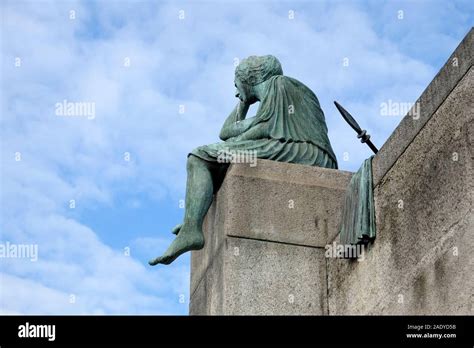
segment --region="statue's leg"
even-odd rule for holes
[[[187,162],[187,180],[186,187],[185,210],[183,225],[180,230],[180,234],[187,230],[190,233],[202,235],[202,224],[206,213],[212,203],[213,195],[213,183],[211,163],[205,161],[195,156],[189,155]]]
[[[228,164],[224,163],[213,163],[207,162],[198,158],[196,159],[200,160],[205,163],[210,172],[211,172],[213,188],[213,193],[217,193],[225,177],[226,172],[228,168]],[[189,203],[187,198],[186,201],[186,213],[191,212],[188,208],[188,203],[190,204],[194,198],[193,194],[187,192],[186,196],[189,197]],[[184,223],[180,223],[173,228],[172,231],[173,234],[178,235]],[[210,205],[205,209],[205,213],[202,216],[202,221],[203,221],[204,218]],[[194,158],[192,161],[194,162],[196,158],[194,156],[190,156]],[[190,186],[188,182],[187,187],[187,191]],[[192,169],[188,168],[188,173]],[[201,221],[200,226],[203,226]],[[189,181],[189,175],[187,180]],[[211,203],[212,205],[212,198]]]
[[[170,246],[163,255],[149,262],[152,266],[159,263],[168,264],[172,262],[183,253],[192,250],[200,250],[204,245],[204,239],[202,231],[202,226],[204,218],[212,202],[215,185],[214,181],[219,182],[221,170],[211,163],[205,161],[195,156],[189,155],[187,162],[187,181],[185,205],[185,215],[183,225],[179,228],[176,227],[172,230],[176,231],[177,236]]]

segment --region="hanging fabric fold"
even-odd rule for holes
[[[366,244],[374,240],[376,236],[375,215],[375,208],[373,194],[372,160],[374,156],[365,160],[360,168],[353,176],[346,191],[345,201],[342,213],[342,218],[340,230],[340,244]]]

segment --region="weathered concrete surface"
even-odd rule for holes
[[[215,256],[211,267],[207,270],[191,298],[190,314],[270,315],[287,314],[327,314],[326,263],[323,249],[248,239],[227,237],[223,246]]]
[[[352,262],[328,259],[328,274],[329,314],[473,314],[474,272],[474,219],[473,215],[474,189],[473,161],[474,157],[474,70],[472,66],[385,175],[379,181],[374,193],[376,210],[377,238],[373,246],[366,254],[366,260],[362,262]]]
[[[353,173],[342,171],[337,171],[330,169],[284,163],[277,163],[273,161],[259,160],[257,166],[252,168],[247,165],[233,166],[228,174],[226,188],[231,198],[227,202],[227,209],[224,229],[227,235],[266,240],[309,246],[323,247],[338,234],[337,228],[342,198],[345,194],[345,188]]]
[[[260,160],[255,168],[245,164],[232,164],[205,220],[204,229],[206,244],[203,250],[193,252],[191,264],[191,293],[190,314],[327,314],[326,263],[324,256],[324,246],[336,236],[346,187],[351,177],[351,173],[336,170]]]
[[[420,114],[418,119],[414,119],[410,114],[404,117],[402,121],[382,147],[373,161],[373,166],[374,186],[377,186],[382,178],[402,154],[438,108],[444,101],[449,94],[464,76],[473,64],[474,60],[474,29],[471,29],[463,40],[416,102],[420,108]]]

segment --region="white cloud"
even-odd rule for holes
[[[179,294],[187,292],[186,284],[190,272],[181,266],[150,272],[145,269],[146,265],[133,258],[133,252],[140,247],[133,247],[131,257],[125,255],[123,251],[114,250],[102,243],[93,231],[75,221],[59,216],[50,215],[45,217],[30,216],[26,228],[30,234],[28,239],[29,243],[39,244],[38,261],[32,262],[26,259],[2,259],[2,270],[16,275],[3,274],[0,308],[4,310],[20,310],[26,312],[51,314],[56,313],[94,313],[98,311],[106,313],[154,313],[170,314],[178,305]],[[78,300],[77,305],[69,305],[69,294],[74,294]],[[44,298],[50,295],[54,298],[45,302]],[[45,310],[48,302],[51,302],[51,308]],[[17,303],[23,304],[16,308]],[[10,298],[17,297],[15,301]]]

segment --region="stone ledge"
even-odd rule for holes
[[[353,173],[351,172],[311,166],[301,165],[258,159],[255,168],[245,164],[235,164],[230,166],[227,175],[254,178],[287,182],[304,185],[313,186],[317,186],[337,189],[341,189],[341,178],[346,177],[350,179]]]

